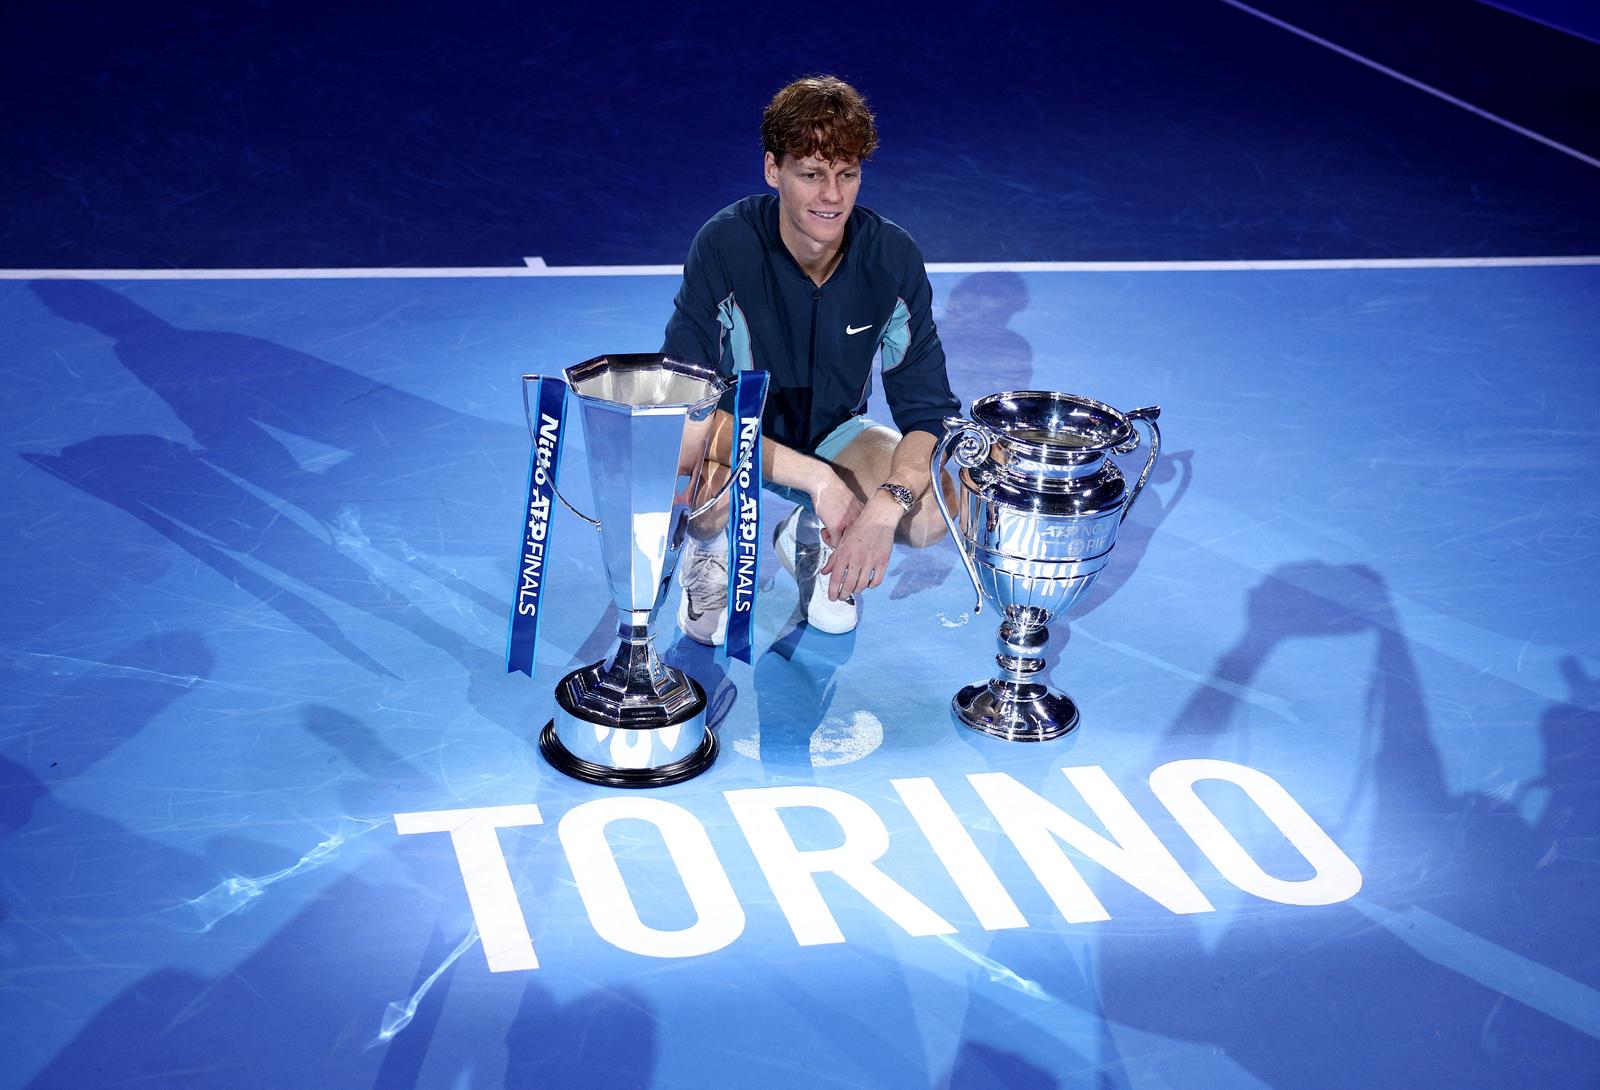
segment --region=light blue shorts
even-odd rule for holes
[[[852,442],[865,431],[881,425],[864,414],[850,416],[835,428],[819,443],[814,456],[831,463]],[[763,487],[779,496],[809,510],[811,506],[809,493],[766,480]]]

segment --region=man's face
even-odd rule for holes
[[[785,154],[780,164],[770,152],[765,156],[765,175],[767,183],[777,190],[780,202],[780,218],[794,233],[831,250],[839,245],[859,190],[861,174],[859,160],[824,161],[811,155],[800,159]]]

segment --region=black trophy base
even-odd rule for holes
[[[708,730],[699,745],[691,753],[679,760],[655,767],[639,768],[623,768],[596,763],[573,754],[557,735],[555,722],[553,718],[541,732],[539,747],[544,760],[557,770],[575,779],[602,786],[624,788],[649,788],[667,786],[694,778],[713,764],[718,752],[716,736]]]
[[[956,720],[966,727],[1004,740],[1022,742],[1042,742],[1060,738],[1076,730],[1080,722],[1079,709],[1070,697],[1041,684],[994,681],[970,685],[961,689],[952,700],[952,712]]]

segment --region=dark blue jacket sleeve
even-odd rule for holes
[[[920,251],[911,243],[895,312],[882,346],[883,388],[896,425],[903,435],[922,430],[936,436],[944,434],[943,419],[959,410],[960,404],[949,387],[945,357],[932,315],[932,290]]]
[[[723,330],[719,318],[719,306],[732,291],[725,264],[712,241],[713,224],[708,223],[697,234],[686,257],[682,282],[674,301],[674,310],[667,323],[662,351],[668,354],[718,367],[725,374],[731,373],[733,360],[724,360]]]

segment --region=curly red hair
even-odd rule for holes
[[[761,125],[763,149],[781,162],[785,153],[798,159],[813,156],[828,162],[868,160],[879,145],[874,116],[862,95],[846,82],[833,75],[805,77],[788,84],[775,95],[764,112]]]

